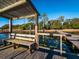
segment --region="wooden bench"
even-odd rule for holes
[[[35,44],[34,46],[35,42],[35,38],[34,40],[35,36],[36,35],[23,34],[19,34],[11,33],[10,35],[10,39],[6,40],[6,42],[9,42],[14,44],[14,49],[16,49],[16,46],[19,45],[24,45],[29,47],[30,51],[31,53],[32,51],[32,45],[34,49],[35,47],[34,48]]]

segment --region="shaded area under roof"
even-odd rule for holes
[[[27,18],[36,16],[35,15],[35,14],[39,15],[38,11],[36,9],[33,5],[31,1],[32,0],[0,0],[0,15],[1,17],[12,18],[17,18],[22,17],[20,18],[24,17],[22,18],[26,17]]]

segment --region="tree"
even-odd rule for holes
[[[69,29],[73,29],[71,28],[75,29],[79,29],[79,18],[74,18],[72,19],[66,19],[66,20],[63,25],[63,28]]]
[[[73,18],[71,22],[72,28],[77,29],[79,29],[79,18]]]
[[[10,27],[8,26],[10,25],[6,24],[2,26],[2,29],[8,29]]]
[[[45,26],[45,29],[48,24],[48,18],[46,14],[44,13],[42,16],[42,21],[43,25],[42,23],[43,29]]]
[[[59,21],[64,22],[64,16],[59,16],[58,20],[61,20]]]
[[[63,28],[64,18],[64,16],[59,16],[58,20],[60,20],[61,24],[61,28]]]
[[[25,30],[29,30],[31,28],[29,26],[31,25],[32,26],[31,29],[34,29],[34,27],[32,23],[25,23],[27,24],[22,24],[20,27],[20,29]]]
[[[49,21],[50,25],[50,28],[53,29],[60,29],[61,27],[61,22],[58,20],[51,20]]]

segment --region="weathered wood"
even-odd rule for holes
[[[0,6],[0,16],[8,18],[23,18],[24,17],[25,18],[34,17],[36,13],[37,14],[38,14],[37,10],[35,8],[32,4],[31,1],[23,0],[1,0],[0,3],[1,1]]]
[[[10,39],[5,41],[10,42],[23,45],[29,46],[33,44],[35,42],[25,40],[17,39]]]
[[[11,46],[11,48],[8,48],[0,51],[0,59],[9,59],[13,58],[22,53],[26,51],[28,49],[24,48],[19,48],[14,50]]]
[[[8,6],[5,5],[5,8],[0,9],[0,12],[4,12],[5,11],[12,8],[22,4],[26,2],[26,0],[22,0],[20,1]],[[4,1],[3,0],[3,2],[4,2]]]
[[[79,49],[79,37],[66,37],[67,39],[68,40]]]
[[[67,58],[62,56],[56,55],[54,55],[52,59],[67,59]]]
[[[13,48],[10,48],[0,51],[0,59],[12,59],[10,58],[17,59],[67,59],[68,58],[67,55],[68,57],[67,53],[66,56],[62,56],[64,55],[60,56],[59,54],[56,53],[58,52],[52,52],[52,50],[47,51],[45,50],[40,50],[40,49],[31,54],[29,54],[29,50],[26,49],[28,48],[21,47],[19,48],[14,50]],[[69,56],[70,58],[75,55],[71,55],[73,56]],[[74,59],[74,58],[73,57],[73,59]]]

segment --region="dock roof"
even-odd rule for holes
[[[10,18],[25,18],[34,17],[36,14],[39,15],[38,11],[36,9],[32,3],[31,0],[0,0],[0,15],[1,17]]]

